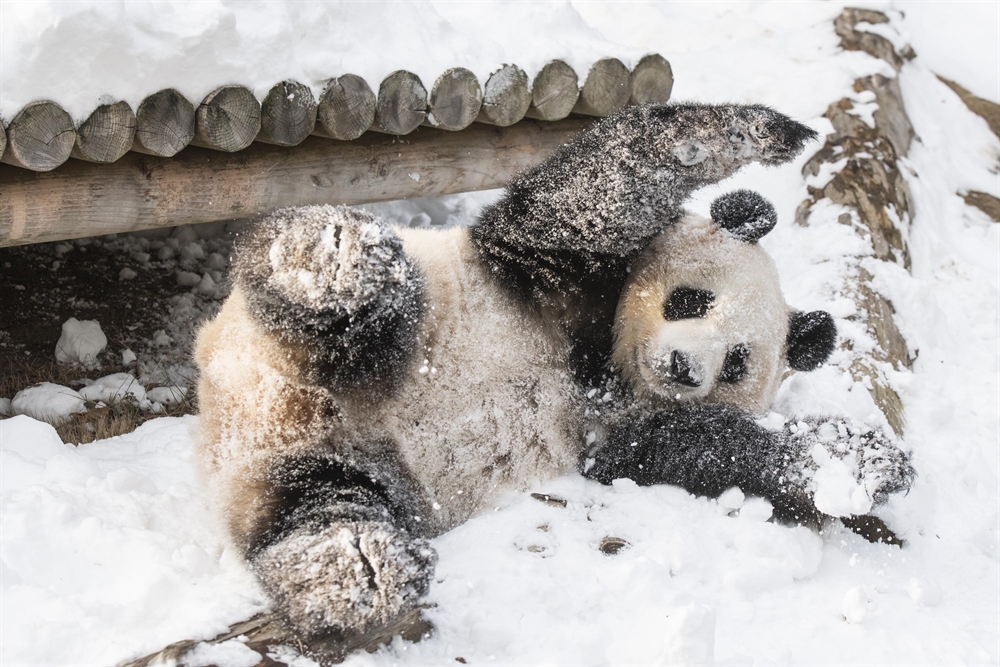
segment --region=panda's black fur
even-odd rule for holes
[[[810,496],[811,447],[830,441],[802,432],[766,430],[752,414],[767,408],[785,367],[812,370],[832,352],[836,332],[829,314],[788,312],[771,261],[753,244],[774,224],[773,208],[758,195],[739,191],[714,205],[715,223],[685,214],[681,206],[694,189],[717,182],[753,161],[776,165],[791,160],[816,133],[765,106],[684,104],[632,107],[596,124],[548,161],[512,180],[501,200],[483,211],[473,228],[436,232],[392,229],[368,213],[342,207],[288,208],[256,222],[239,241],[234,262],[234,291],[220,313],[199,335],[200,457],[230,534],[279,610],[320,658],[336,658],[343,638],[374,632],[413,610],[428,587],[436,557],[426,541],[487,506],[500,493],[576,467],[601,483],[628,476],[642,484],[671,483],[712,497],[733,486],[771,499],[779,518],[812,525],[821,518]],[[648,329],[663,322],[694,333],[715,314],[713,286],[680,284],[650,301],[643,281],[658,280],[661,259],[706,244],[708,258],[732,253],[726,272],[738,273],[744,257],[767,276],[748,275],[768,304],[742,292],[737,305],[760,332],[728,331],[724,349],[698,353],[658,348]],[[872,500],[906,487],[913,475],[906,458],[886,437],[837,423],[834,438],[870,479]],[[588,398],[596,393],[615,397],[598,407]],[[704,292],[699,303],[685,289]],[[667,315],[673,298],[676,323]]]

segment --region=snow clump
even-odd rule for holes
[[[69,419],[71,414],[86,412],[85,399],[81,394],[69,387],[47,382],[43,382],[35,386],[21,390],[16,394],[11,402],[10,411],[15,415],[25,415],[53,425],[60,425]]]
[[[62,324],[62,334],[57,343],[55,353],[57,361],[64,364],[78,364],[88,368],[93,368],[99,365],[97,361],[97,355],[105,349],[108,341],[98,322],[94,320],[87,320],[81,321],[72,317]]]

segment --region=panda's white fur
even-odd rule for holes
[[[613,360],[637,394],[663,404],[695,400],[729,404],[756,414],[766,411],[772,403],[785,369],[785,343],[788,333],[788,309],[782,296],[775,263],[759,244],[741,241],[710,219],[690,215],[655,238],[634,264],[617,308]],[[664,303],[677,287],[707,290],[715,297],[705,316],[669,321],[664,318]],[[718,381],[727,352],[740,344],[751,351],[746,361],[746,376],[735,384]],[[692,360],[699,386],[693,387],[672,381],[668,373],[655,370],[667,367],[673,351],[680,351]]]
[[[478,510],[492,505],[500,494],[575,468],[579,456],[581,399],[566,364],[568,342],[559,328],[528,312],[510,294],[490,280],[469,241],[467,229],[457,228],[443,231],[398,229],[407,255],[415,261],[425,281],[425,315],[419,329],[417,350],[396,392],[335,393],[305,381],[302,370],[310,361],[266,332],[249,315],[242,290],[237,286],[217,317],[200,334],[195,354],[201,373],[201,451],[232,522],[248,507],[243,498],[246,479],[260,476],[253,468],[268,466],[268,459],[331,444],[349,449],[352,456],[376,454],[371,449],[390,443],[425,495],[430,514],[421,518],[431,534],[461,523]],[[326,212],[336,221],[339,210],[330,208]]]

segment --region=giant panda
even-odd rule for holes
[[[498,202],[484,209],[473,226],[440,231],[395,229],[369,213],[345,207],[319,206],[281,210],[255,222],[238,241],[233,263],[232,292],[217,317],[200,331],[194,353],[200,372],[200,460],[232,541],[255,572],[275,606],[314,654],[329,659],[412,613],[428,587],[436,558],[427,540],[490,506],[499,495],[578,468],[601,483],[628,476],[643,484],[669,482],[711,496],[733,486],[770,498],[780,519],[807,523],[818,518],[809,487],[809,447],[825,439],[763,429],[753,417],[768,408],[786,369],[811,370],[827,359],[836,339],[828,313],[798,313],[784,303],[773,262],[756,242],[777,220],[772,206],[755,193],[738,192],[716,200],[709,220],[685,212],[681,206],[693,190],[725,178],[752,161],[774,166],[794,158],[815,135],[810,129],[764,106],[677,104],[632,107],[597,123],[543,164],[513,179]],[[908,461],[887,437],[835,424],[832,440],[879,452],[869,492],[874,502],[909,483]]]

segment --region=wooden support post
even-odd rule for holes
[[[97,163],[105,164],[114,162],[123,156],[132,146],[136,130],[136,117],[128,103],[122,100],[111,104],[102,104],[77,128],[75,145],[72,150],[71,157]]]
[[[428,102],[428,113],[425,125],[451,131],[462,130],[471,124],[479,113],[483,98],[482,89],[475,74],[467,69],[458,67],[449,69],[439,76],[432,87]]]
[[[632,70],[630,78],[631,93],[629,103],[634,104],[666,103],[670,98],[673,82],[672,70],[668,61],[658,54],[650,54],[642,58]]]
[[[373,125],[375,120],[376,108],[376,96],[368,84],[362,77],[352,74],[345,74],[330,81],[319,100],[317,122],[313,134],[340,140],[355,140]]]
[[[76,135],[73,118],[56,103],[49,101],[37,101],[27,105],[12,119],[6,130],[7,148],[0,159],[4,163],[35,171],[49,171],[64,163],[70,156],[76,139]]]
[[[491,74],[486,84],[482,104],[476,121],[483,123],[504,127],[514,124],[523,118],[531,103],[529,80],[525,72],[515,65],[504,65],[501,69]]]
[[[6,148],[7,143],[6,134],[6,129],[7,125],[4,120],[0,117],[0,158],[1,160]]]
[[[542,120],[553,121],[567,117],[574,107],[579,97],[578,77],[574,70],[562,60],[554,60],[545,65],[535,77],[532,83],[531,92],[531,104],[525,115],[529,117]]]
[[[376,121],[370,129],[394,135],[405,135],[413,131],[427,118],[427,92],[420,79],[414,74],[404,70],[397,70],[386,77],[381,83],[378,94],[376,109]]]
[[[132,149],[138,152],[161,157],[171,157],[189,145],[194,137],[195,131],[195,111],[193,105],[181,94],[173,88],[161,90],[147,97],[141,102],[136,113],[136,131]]]
[[[317,103],[310,88],[298,82],[287,80],[274,85],[269,91],[261,105],[260,123],[261,129],[255,140],[281,146],[293,146],[299,144],[314,130],[317,116]]]
[[[477,123],[458,133],[422,127],[404,142],[373,132],[351,142],[335,142],[312,136],[294,149],[257,143],[233,155],[192,147],[169,160],[131,152],[113,164],[101,165],[73,160],[54,172],[37,173],[0,164],[0,246],[14,245],[253,216],[288,206],[330,203],[354,204],[456,193],[500,187],[514,175],[541,162],[594,121],[579,116],[552,124],[526,120],[506,129]]]
[[[629,100],[631,92],[630,85],[630,72],[618,58],[603,58],[592,65],[581,89],[579,98],[573,109],[574,113],[603,117],[623,108]]]
[[[208,95],[196,111],[196,131],[192,143],[197,146],[227,152],[233,152],[242,150],[251,144],[261,130],[261,106],[251,91],[243,86],[229,85],[218,88]]]

